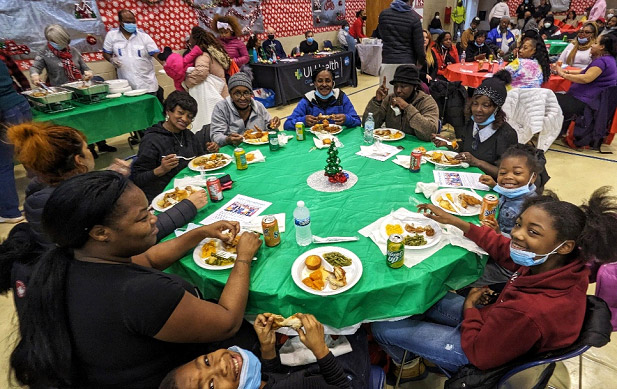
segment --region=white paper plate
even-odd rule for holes
[[[121,94],[132,91],[132,89],[130,86],[126,86],[126,87],[117,88],[113,87],[110,87],[109,92],[109,93],[114,94],[120,93]]]
[[[435,151],[442,153],[451,157],[455,157],[458,153],[453,151],[445,150],[430,150],[426,152],[427,156],[422,157],[427,161],[437,166],[450,168],[451,167],[462,168],[467,167],[460,163],[456,164],[452,164],[438,163],[432,160],[428,155],[432,155]]]
[[[313,131],[313,129],[312,129],[314,126],[310,128],[310,132],[311,132],[314,134],[329,134],[334,135],[338,134],[343,131],[343,130],[342,126],[334,124],[330,124],[330,126],[338,127],[338,130],[333,132],[321,131]]]
[[[213,153],[216,154],[223,155],[227,160],[225,164],[221,166],[214,168],[210,169],[206,169],[198,166],[194,166],[193,163],[198,157],[190,161],[188,165],[189,169],[194,170],[192,171],[204,172],[213,171],[224,168],[225,167],[230,164],[233,160],[233,158],[229,155],[222,153]],[[212,154],[207,154],[205,155],[201,155],[204,156],[208,156]]]
[[[249,139],[244,139],[243,142],[248,144],[255,145],[264,145],[269,143],[269,141],[260,141]]]
[[[379,128],[374,130],[374,136],[384,142],[388,142],[401,140],[405,138],[405,133],[399,130],[391,128]],[[376,134],[376,132],[381,130],[387,130],[391,131],[391,134],[386,136],[381,136]],[[392,135],[400,133],[402,136],[396,138],[392,137]]]
[[[426,245],[418,246],[405,246],[406,249],[415,250],[420,250],[434,246],[439,243],[442,237],[442,230],[438,223],[432,220],[422,216],[417,218],[411,218],[399,219],[391,215],[385,219],[380,227],[380,233],[386,242],[388,238],[386,231],[386,226],[389,224],[399,224],[403,230],[402,236],[408,235],[412,236],[416,233],[410,233],[405,230],[405,224],[412,224],[417,227],[430,225],[434,229],[435,233],[434,235],[430,237],[425,234],[427,233],[418,233],[426,239],[427,243]]]
[[[257,149],[246,153],[247,156],[250,154],[254,155],[255,157],[253,160],[249,161],[247,157],[247,164],[251,164],[261,162],[262,157],[265,161],[265,158],[261,152],[261,151]]]
[[[124,96],[128,96],[131,97],[143,95],[149,92],[145,89],[135,89],[137,90],[127,91],[129,92],[124,92]]]
[[[121,88],[130,87],[129,84],[128,80],[122,79],[114,79],[110,80],[107,80],[104,82],[110,85],[110,88]]]
[[[117,98],[122,96],[122,93],[115,93],[111,94],[109,94],[105,97],[109,99]]]
[[[169,209],[173,207],[176,203],[173,204],[167,207],[162,207],[158,206],[157,201],[162,200],[165,194],[168,193],[175,191],[175,188],[173,188],[168,190],[161,193],[154,198],[151,204],[152,208],[157,211],[162,212],[164,212]],[[193,188],[200,189],[204,189],[193,185],[190,186]],[[187,187],[182,187],[180,188],[184,189]]]
[[[447,188],[449,189],[441,189],[433,193],[431,197],[431,202],[436,206],[451,214],[462,216],[470,216],[479,215],[481,211],[481,204],[473,206],[468,206],[466,209],[461,206],[457,196],[462,193],[472,196],[482,201],[482,197],[472,192],[467,190],[457,189]],[[454,204],[460,209],[464,211],[464,213],[459,213],[450,211],[439,206],[437,199],[440,196],[445,199],[446,193],[450,193],[454,200]]]
[[[300,255],[294,262],[291,269],[291,273],[293,280],[298,287],[307,292],[315,295],[328,296],[342,293],[350,289],[358,282],[362,275],[363,269],[362,264],[358,256],[349,250],[335,246],[325,246],[316,248],[308,251]],[[346,273],[347,286],[332,290],[329,284],[321,291],[315,290],[305,285],[302,280],[309,276],[312,271],[308,270],[305,265],[305,259],[311,255],[317,255],[322,257],[322,266],[331,272],[334,268],[324,259],[322,255],[328,252],[339,252],[352,260],[352,265],[343,267]]]
[[[210,270],[216,270],[214,271],[229,269],[233,267],[234,263],[228,265],[222,266],[218,266],[207,264],[201,254],[202,247],[207,243],[213,240],[217,242],[217,252],[225,252],[222,240],[215,238],[206,238],[198,244],[195,248],[193,252],[193,258],[195,263],[199,266],[205,269]],[[239,234],[241,234],[245,231],[241,230]],[[232,254],[233,257],[236,258],[236,254]],[[253,259],[254,261],[258,258],[254,257]]]

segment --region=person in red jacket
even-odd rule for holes
[[[515,273],[498,296],[487,288],[472,288],[466,298],[449,292],[422,316],[412,317],[398,321],[373,323],[373,334],[381,346],[399,363],[405,349],[417,357],[423,357],[450,371],[455,371],[464,365],[471,363],[481,370],[495,368],[526,354],[543,352],[569,346],[579,337],[585,314],[589,272],[585,265],[595,257],[596,261],[609,262],[617,256],[617,247],[614,243],[617,238],[617,198],[609,195],[609,186],[594,191],[588,203],[578,207],[570,203],[558,200],[554,195],[533,197],[527,201],[511,233],[511,239],[498,234],[489,227],[480,227],[455,217],[432,205],[422,204],[417,207],[430,219],[457,227],[498,262]]]
[[[459,57],[458,52],[455,46],[452,41],[452,35],[448,32],[442,32],[438,37],[435,42],[435,44],[432,48],[435,58],[437,62],[437,74],[443,77],[446,69],[448,65],[459,62]]]
[[[353,23],[351,27],[349,32],[352,37],[359,41],[364,38],[368,37],[363,33],[363,29],[366,19],[367,19],[366,12],[363,8],[356,13],[356,19]]]

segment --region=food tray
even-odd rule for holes
[[[91,82],[91,86],[85,86],[85,81],[70,82],[72,83],[63,84],[62,87],[72,90],[76,95],[87,95],[85,96],[100,94],[104,93],[108,93],[109,89],[109,85],[105,83]]]
[[[58,87],[53,87],[49,88],[54,92],[50,93],[44,96],[36,97],[31,95],[40,92],[47,92],[42,89],[36,89],[22,92],[28,99],[34,102],[42,104],[50,104],[70,100],[72,97],[73,91],[69,90]]]

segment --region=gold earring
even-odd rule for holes
[[[165,121],[168,122],[169,120],[169,115],[166,115],[165,117]]]
[[[187,129],[192,130],[193,125],[192,122],[187,126]]]

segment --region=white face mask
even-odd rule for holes
[[[434,17],[436,18],[434,19],[438,19],[441,17],[438,15]]]
[[[615,15],[613,14],[608,14],[607,16],[607,20],[609,20]]]
[[[544,23],[544,27],[546,28],[550,28],[552,24],[550,23]]]

